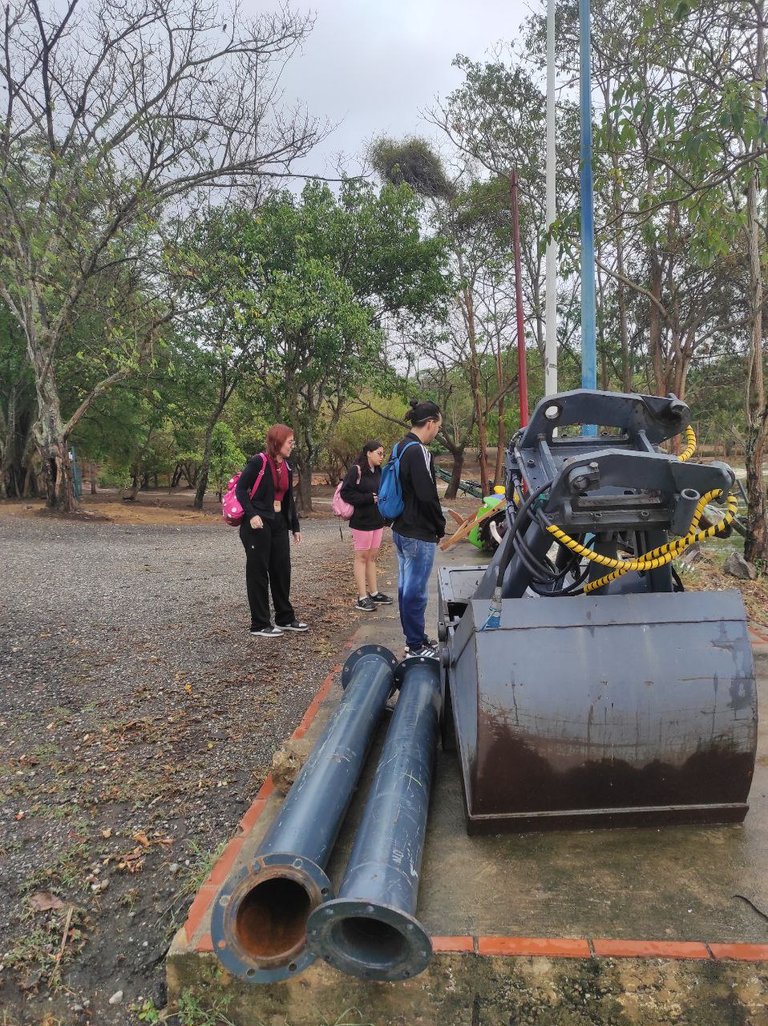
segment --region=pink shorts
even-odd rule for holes
[[[362,551],[378,549],[381,545],[384,529],[383,527],[375,530],[367,530],[351,529],[355,551]]]

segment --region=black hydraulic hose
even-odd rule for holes
[[[497,573],[496,588],[500,589],[503,582],[504,575],[510,563],[515,551],[514,540],[518,532],[519,527],[531,506],[543,493],[551,488],[553,481],[548,481],[525,499],[518,508],[510,526],[510,530],[504,539],[506,547],[498,566]]]

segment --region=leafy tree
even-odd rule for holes
[[[217,494],[220,499],[225,485],[234,472],[245,464],[246,456],[236,442],[234,432],[228,424],[218,422],[213,429],[210,451],[210,471]]]
[[[121,271],[134,279],[133,293],[151,297],[158,283],[157,228],[167,206],[207,189],[225,188],[288,171],[294,158],[304,155],[319,136],[315,125],[300,113],[281,111],[276,86],[282,68],[309,31],[311,21],[284,8],[249,21],[236,8],[223,14],[214,0],[129,0],[116,6],[100,0],[69,0],[59,9],[41,5],[39,0],[10,0],[3,21],[0,78],[5,94],[0,137],[0,295],[22,330],[35,382],[38,416],[34,436],[43,463],[49,504],[69,510],[73,503],[67,448],[67,437],[98,395],[130,374],[150,353],[159,326],[170,313],[166,303],[145,305],[139,322],[121,311]],[[63,412],[60,395],[60,352],[76,311],[94,294],[117,312],[104,345],[105,373],[74,411]]]
[[[659,6],[640,5],[638,41],[663,80],[664,89],[647,90],[636,76],[628,77],[615,97],[619,132],[633,144],[644,130],[643,145],[647,152],[648,186],[634,217],[645,226],[660,218],[686,226],[683,244],[689,263],[716,277],[727,276],[720,303],[696,329],[697,339],[730,334],[729,347],[745,325],[745,401],[747,425],[746,451],[748,510],[745,554],[752,559],[768,559],[768,505],[762,471],[768,437],[768,405],[764,375],[765,353],[763,316],[766,245],[764,228],[765,182],[768,171],[768,128],[765,98],[766,66],[764,0],[739,0],[727,6],[706,0],[693,4],[667,2]],[[658,293],[659,270],[652,265],[650,294]],[[674,274],[674,286],[679,287],[681,274]],[[656,342],[652,332],[651,356]]]
[[[385,186],[378,194],[367,184],[346,182],[337,199],[326,186],[308,183],[299,199],[286,192],[268,199],[246,223],[238,212],[232,214],[233,231],[223,231],[212,274],[217,277],[219,267],[230,268],[235,255],[242,265],[242,276],[223,311],[232,336],[248,347],[250,387],[258,386],[260,406],[274,420],[292,425],[299,443],[294,458],[299,471],[299,491],[303,508],[311,509],[310,481],[325,435],[333,432],[347,400],[366,384],[387,376],[382,350],[385,323],[392,327],[437,308],[446,290],[441,239],[422,239],[418,217],[418,202],[408,186]]]
[[[445,239],[451,258],[454,284],[454,303],[444,324],[433,327],[412,346],[412,359],[423,371],[443,408],[456,386],[456,371],[460,370],[468,382],[472,413],[456,431],[450,430],[445,416],[442,439],[453,456],[452,480],[445,495],[454,497],[461,478],[465,447],[475,430],[479,440],[481,482],[484,492],[489,492],[488,447],[487,425],[490,413],[496,410],[499,430],[503,432],[503,405],[506,394],[518,380],[515,372],[508,372],[510,342],[516,331],[510,283],[512,262],[510,249],[509,196],[507,179],[497,177],[488,182],[475,181],[462,188],[448,184],[439,191],[429,187],[423,194],[429,202],[431,228]],[[414,161],[415,140],[406,140],[399,151],[391,140],[380,140],[372,147],[372,163],[381,176],[405,177],[416,184],[447,180],[447,173],[427,142],[420,141]],[[500,454],[498,450],[495,477],[500,477]],[[432,173],[425,175],[422,170],[426,162]],[[488,369],[496,381],[488,380]],[[500,449],[507,439],[499,439]]]
[[[21,497],[25,492],[28,464],[27,455],[31,438],[31,428],[36,416],[33,380],[25,358],[23,337],[6,307],[0,302],[0,498]]]

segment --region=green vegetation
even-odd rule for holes
[[[428,114],[442,136],[440,151],[429,140],[379,138],[367,154],[378,181],[309,182],[299,196],[279,180],[322,134],[307,114],[282,110],[273,85],[312,24],[287,10],[222,29],[215,2],[189,20],[190,0],[171,8],[157,0],[169,35],[156,40],[142,0],[104,16],[104,0],[83,0],[95,17],[74,19],[75,1],[39,21],[32,0],[19,0],[5,26],[2,83],[12,101],[0,150],[0,498],[45,494],[49,506],[74,507],[70,446],[84,464],[98,464],[100,483],[138,490],[151,484],[194,487],[196,506],[262,444],[268,424],[282,420],[295,428],[301,501],[309,509],[312,472],[321,469],[334,481],[366,434],[394,440],[405,404],[415,393],[438,401],[446,414],[439,445],[452,457],[454,484],[468,452],[478,449],[483,487],[502,476],[502,449],[519,424],[513,260],[510,250],[509,175],[516,170],[519,183],[524,328],[531,404],[542,398],[545,325],[545,251],[550,235],[559,247],[558,328],[560,389],[579,387],[580,371],[578,156],[578,5],[571,1],[558,7],[558,207],[555,225],[547,226],[544,197],[544,20],[538,13],[527,19],[518,40],[481,61],[455,57],[463,81]],[[639,1],[600,0],[592,6],[598,377],[601,388],[679,395],[689,402],[705,455],[725,455],[746,466],[748,559],[768,560],[768,511],[762,470],[768,436],[763,311],[768,242],[764,231],[768,153],[764,0]],[[127,102],[118,83],[139,82]]]

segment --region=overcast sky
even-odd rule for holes
[[[301,169],[313,174],[334,174],[336,153],[342,152],[352,159],[361,155],[369,139],[383,134],[398,138],[414,134],[432,134],[418,113],[433,104],[436,95],[444,97],[460,84],[463,76],[450,65],[457,52],[479,60],[500,41],[516,40],[523,20],[537,4],[519,0],[320,0],[307,4],[294,0],[296,8],[316,11],[316,23],[302,53],[291,61],[283,80],[287,98],[303,99],[312,114],[342,124],[314,153]],[[350,165],[347,170],[354,173],[358,166]]]

